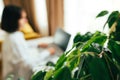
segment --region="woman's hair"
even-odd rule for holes
[[[19,28],[18,20],[22,17],[21,16],[22,8],[12,5],[9,5],[5,6],[3,11],[1,24],[1,28],[7,32],[10,33],[17,31]]]

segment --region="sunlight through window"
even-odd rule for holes
[[[48,24],[47,15],[46,4],[46,0],[35,0],[35,4],[36,14],[37,19],[40,30],[40,32],[41,32],[43,36],[48,35]]]
[[[96,0],[98,1],[94,0],[64,0],[64,15],[65,25],[64,23],[65,27],[65,30],[72,34],[76,34],[78,32],[83,33],[83,34],[87,32],[87,31],[94,32],[97,30],[101,31],[106,32],[108,32],[107,26],[106,29],[103,31],[103,26],[107,18],[107,15],[101,18],[97,18],[97,19],[95,18],[97,14],[103,10],[107,10],[111,12],[111,11],[120,10],[120,5],[119,7],[120,1],[118,0]]]

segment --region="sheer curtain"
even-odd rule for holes
[[[54,35],[55,32],[57,27],[59,27],[63,28],[64,19],[63,16],[63,0],[35,0],[35,6],[37,18],[38,24],[41,26],[39,27],[41,32],[43,36],[52,35]]]
[[[97,14],[103,10],[107,10],[111,12],[112,11],[116,10],[120,10],[120,1],[118,0],[96,0],[98,1],[94,0],[64,0],[64,10],[65,8],[64,13],[65,11],[64,15],[65,19],[64,17],[65,23],[64,21],[65,29],[65,30],[73,34],[77,34],[75,33],[80,32],[83,34],[87,32],[88,31],[95,32],[97,30],[101,31],[106,32],[109,30],[107,29],[106,29],[103,31],[103,26],[107,18],[107,16],[100,18],[95,19],[97,18],[95,18]]]
[[[36,17],[39,27],[40,33],[41,31],[42,36],[48,36],[48,25],[47,12],[46,4],[46,0],[35,0],[35,6],[36,16],[38,17]]]

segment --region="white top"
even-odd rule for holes
[[[31,68],[35,68],[34,67],[39,65],[43,63],[41,62],[44,61],[49,55],[50,57],[50,52],[49,54],[48,50],[44,50],[44,51],[40,53],[37,49],[32,47],[31,49],[28,45],[27,46],[26,40],[25,40],[22,32],[16,31],[18,32],[11,33],[6,35],[5,39],[2,46],[3,62],[3,70],[4,74],[8,74],[6,73],[9,72],[14,69],[11,68],[13,68],[11,64],[16,64],[22,61],[24,61],[27,66],[28,64]]]

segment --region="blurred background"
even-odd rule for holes
[[[33,31],[38,34],[42,36],[40,37],[53,36],[57,28],[61,28],[65,30],[65,31],[69,33],[73,36],[78,32],[82,33],[83,34],[89,31],[91,32],[95,32],[97,30],[102,31],[106,33],[108,32],[107,26],[104,31],[103,28],[103,26],[107,18],[107,16],[100,18],[96,19],[97,14],[103,10],[107,10],[111,12],[117,10],[119,11],[120,9],[120,1],[118,0],[91,0],[93,1],[89,0],[0,0],[0,21],[1,23],[1,19],[2,11],[5,5],[12,4],[19,6],[25,9],[27,13],[28,23],[29,21],[29,26],[32,30]],[[0,28],[0,43],[1,45],[3,38],[4,40],[4,33]],[[0,57],[0,73],[2,70],[2,61]],[[31,35],[30,38],[28,35],[27,39],[29,39],[31,39]],[[32,38],[35,38],[35,35],[33,35]],[[28,29],[29,28],[25,29],[28,30]]]

